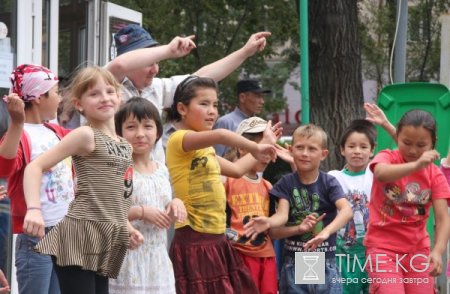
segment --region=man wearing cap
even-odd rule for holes
[[[165,59],[181,57],[189,53],[195,46],[192,40],[193,36],[178,39],[172,46],[160,46],[159,50],[153,50],[159,44],[147,31],[138,25],[132,24],[121,29],[114,37],[116,44],[118,57],[110,62],[107,67],[124,87],[124,95],[123,97],[125,101],[134,96],[140,96],[149,100],[154,103],[161,112],[163,108],[170,107],[173,101],[173,95],[178,84],[189,75],[173,76],[169,78],[155,78],[159,71],[158,62]],[[195,75],[212,78],[217,81],[220,81],[241,65],[247,58],[264,49],[266,42],[266,37],[270,37],[270,32],[259,32],[252,35],[244,46],[236,51],[217,61],[201,68],[194,73]],[[153,153],[154,159],[164,163],[165,161],[164,152],[160,141],[158,142]]]
[[[268,89],[264,89],[259,81],[255,79],[244,79],[237,82],[237,90],[238,104],[233,111],[219,118],[215,124],[214,129],[220,128],[224,128],[232,131],[236,131],[237,127],[243,120],[261,113],[264,107],[264,94],[268,94],[272,91]],[[228,149],[225,145],[215,145],[216,154],[220,156],[224,155]]]

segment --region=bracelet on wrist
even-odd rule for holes
[[[27,207],[27,210],[41,210],[41,207],[37,207],[29,206],[31,207]]]

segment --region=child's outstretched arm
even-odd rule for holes
[[[431,269],[430,276],[439,276],[443,270],[442,259],[442,255],[446,248],[449,237],[450,231],[450,219],[448,213],[447,199],[433,199],[432,202],[434,211],[436,228],[435,233],[435,244],[433,249],[431,252],[428,260],[431,265]]]
[[[436,160],[439,159],[439,153],[435,150],[428,150],[423,153],[420,158],[414,161],[398,164],[380,163],[376,164],[373,173],[375,178],[382,182],[388,182],[395,181],[401,178],[419,170],[431,164]]]
[[[276,213],[269,217],[265,216],[259,216],[251,219],[248,223],[244,225],[245,235],[253,239],[257,237],[259,233],[266,231],[272,228],[280,227],[286,223],[288,219],[289,209],[289,202],[285,199],[279,199],[278,205]]]
[[[394,140],[396,143],[397,141],[396,129],[395,126],[391,124],[384,113],[376,104],[368,103],[364,103],[364,108],[368,115],[366,119],[373,123],[373,124],[381,126]]]
[[[318,223],[324,218],[326,214],[324,213],[320,216],[316,213],[308,214],[301,224],[292,226],[284,226],[276,228],[271,228],[269,233],[272,239],[281,239],[297,235],[301,235],[306,233],[312,231],[316,225]]]
[[[194,131],[188,132],[184,135],[182,143],[183,150],[186,152],[213,146],[218,144],[245,149],[252,153],[244,156],[237,161],[233,163],[219,156],[217,158],[223,175],[237,178],[243,175],[255,165],[258,161],[267,162],[275,159],[276,154],[275,147],[271,144],[258,144],[226,129],[213,129],[215,130],[196,132]]]
[[[307,242],[304,246],[304,248],[312,251],[316,249],[321,243],[328,239],[330,235],[336,232],[350,221],[353,216],[352,209],[348,200],[344,198],[339,198],[335,203],[337,210],[338,208],[338,213],[334,220],[327,225],[319,234]]]
[[[163,60],[182,57],[188,55],[196,46],[192,39],[196,36],[192,35],[187,37],[175,37],[169,44],[160,46],[140,49],[130,51],[119,56],[106,65],[106,67],[115,77],[120,82],[122,82],[125,76],[131,72],[143,67],[157,63]]]
[[[16,157],[25,120],[24,101],[16,94],[11,92],[6,99],[7,107],[11,120],[10,124],[3,140],[0,144],[0,156],[1,156],[7,159],[11,159]],[[3,171],[0,174],[3,175]]]
[[[40,200],[40,191],[41,180],[43,173],[51,168],[59,162],[72,155],[87,155],[95,149],[94,133],[90,127],[84,126],[76,129],[63,138],[58,144],[42,154],[27,165],[24,175],[24,193],[27,206],[27,212],[25,216],[23,228],[25,233],[33,236],[44,237],[44,223],[41,211]]]
[[[205,66],[199,69],[195,73],[195,75],[203,77],[208,77],[213,79],[216,81],[220,81],[226,77],[235,70],[248,58],[252,56],[256,53],[261,51],[265,48],[266,40],[271,34],[270,32],[257,32],[259,33],[252,34],[245,45],[241,48],[219,60]]]

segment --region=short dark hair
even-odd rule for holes
[[[125,103],[115,115],[115,125],[116,133],[120,136],[122,136],[122,126],[126,119],[132,115],[140,122],[144,119],[149,119],[154,120],[157,128],[157,136],[156,143],[162,135],[163,130],[162,121],[158,110],[155,105],[151,102],[141,97],[133,97]]]
[[[365,135],[368,139],[372,149],[374,149],[376,144],[377,132],[375,126],[370,121],[363,119],[354,119],[356,120],[352,120],[343,133],[340,140],[340,147],[343,149],[349,136],[354,133],[360,133]]]
[[[405,113],[402,117],[398,123],[397,128],[397,137],[401,131],[403,127],[407,126],[422,127],[430,132],[432,139],[432,147],[434,150],[437,139],[436,121],[430,113],[426,111],[417,109],[413,109]]]

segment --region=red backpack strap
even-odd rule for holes
[[[20,142],[20,146],[22,149],[25,163],[25,167],[31,160],[31,141],[28,133],[24,130],[22,131]]]
[[[61,139],[71,131],[70,129],[67,129],[60,126],[56,124],[48,123],[44,123],[44,126],[48,128],[53,131],[60,141]],[[73,164],[72,162],[72,167],[71,165],[73,177],[75,177],[75,168]]]
[[[60,141],[64,137],[68,132],[67,130],[63,128],[58,125],[50,123],[44,123],[44,126],[53,131]]]

